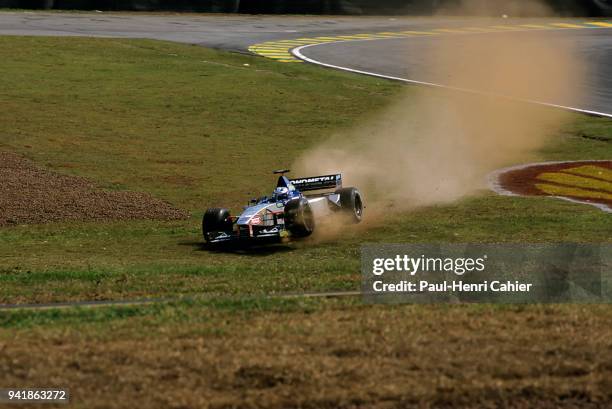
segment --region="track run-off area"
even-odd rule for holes
[[[438,18],[284,17],[243,16],[154,15],[131,13],[74,13],[0,12],[0,35],[73,36],[129,38],[146,38],[187,43],[239,52],[248,52],[283,63],[311,63],[331,68],[418,85],[438,87],[464,92],[481,93],[476,90],[457,88],[426,77],[422,70],[423,59],[419,52],[431,41],[441,38],[481,35],[494,36],[499,33],[576,38],[585,45],[583,57],[602,67],[612,67],[612,22],[595,20],[545,20]],[[598,116],[612,118],[612,78],[602,71],[587,84],[590,99],[582,106],[572,106],[570,101],[529,101]],[[47,304],[0,304],[0,310],[143,305],[154,303],[167,303],[196,300],[189,298],[84,301]],[[332,291],[296,294],[270,294],[267,298],[320,297],[353,297],[361,295],[359,291]]]

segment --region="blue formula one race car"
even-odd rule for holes
[[[204,213],[202,225],[204,238],[207,243],[214,244],[243,241],[279,241],[284,238],[300,238],[310,236],[314,231],[317,220],[337,214],[343,216],[348,223],[359,223],[363,217],[364,204],[359,190],[353,187],[342,188],[342,178],[340,174],[318,176],[295,179],[289,179],[284,174],[290,170],[277,170],[274,174],[280,174],[276,187],[272,195],[251,200],[239,217],[231,216],[227,209],[219,208],[210,208]],[[310,191],[319,191],[313,194],[303,194]]]

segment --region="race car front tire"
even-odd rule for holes
[[[311,207],[307,199],[303,198],[300,198],[289,201],[285,206],[284,213],[284,219],[286,228],[293,236],[300,237],[305,237],[310,235],[314,232],[315,224],[314,215]]]
[[[229,210],[221,208],[208,208],[204,214],[202,222],[202,227],[203,235],[206,241],[210,241],[211,237],[210,238],[211,233],[222,232],[231,232],[232,228],[232,224]]]
[[[364,207],[361,195],[358,189],[352,187],[342,188],[336,190],[335,193],[340,195],[339,199],[341,210],[344,214],[348,216],[350,221],[354,223],[358,223],[362,221],[363,215],[363,211]]]

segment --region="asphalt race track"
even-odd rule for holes
[[[84,36],[157,39],[192,44],[247,53],[250,45],[264,42],[321,36],[334,36],[378,32],[396,32],[404,30],[448,30],[447,35],[460,46],[464,36],[451,33],[454,29],[489,26],[497,24],[542,24],[550,21],[539,19],[527,20],[471,18],[379,17],[285,16],[255,16],[174,14],[97,13],[1,12],[0,17],[0,35]],[[384,38],[374,40],[333,42],[306,47],[301,51],[305,57],[325,64],[411,80],[430,82],[442,85],[452,85],[452,78],[437,78],[428,70],[423,57],[433,38],[421,37],[408,39]],[[589,62],[591,70],[588,80],[582,85],[587,100],[542,101],[612,115],[612,78],[606,70],[612,65],[612,23],[609,28],[540,30],[518,31],[512,34],[529,40],[530,36],[546,36],[554,47],[564,47],[564,42],[575,41],[579,44],[580,58]],[[498,33],[478,33],[473,35],[494,36]],[[575,22],[593,21],[581,19]]]
[[[370,72],[386,76],[453,87],[462,87],[454,82],[452,76],[436,76],[436,71],[429,69],[424,58],[418,57],[427,55],[427,51],[440,39],[431,36],[411,39],[394,39],[370,41],[352,41],[340,43],[319,44],[303,48],[300,52],[306,58],[334,66],[360,71]],[[600,29],[564,30],[550,30],[514,32],[510,34],[519,41],[527,41],[536,36],[543,38],[552,47],[565,48],[570,42],[578,44],[579,58],[588,62],[590,72],[588,78],[579,86],[583,90],[584,98],[552,101],[540,98],[541,102],[559,105],[612,115],[612,78],[608,69],[612,66],[612,29]],[[466,36],[460,34],[447,37],[445,46],[460,49]],[[475,33],[470,35],[483,36],[494,36],[507,33]],[[477,60],[483,56],[472,55],[467,57]],[[453,61],[449,60],[444,62],[452,67]],[[384,40],[384,46],[376,43]]]
[[[56,13],[34,12],[0,12],[0,35],[84,36],[134,38],[146,38],[180,42],[236,51],[246,51],[250,45],[265,41],[322,35],[391,30],[403,30],[438,25],[462,25],[471,24],[472,19],[450,18],[446,19],[412,18],[317,16],[265,16],[176,14],[126,13]]]

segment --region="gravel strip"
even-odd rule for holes
[[[99,188],[92,182],[84,178],[59,174],[39,167],[30,161],[18,155],[6,152],[0,152],[0,227],[21,224],[36,224],[63,221],[130,220],[142,219],[157,220],[176,220],[188,218],[188,213],[175,207],[169,203],[155,198],[148,194],[128,191],[112,191]]]

